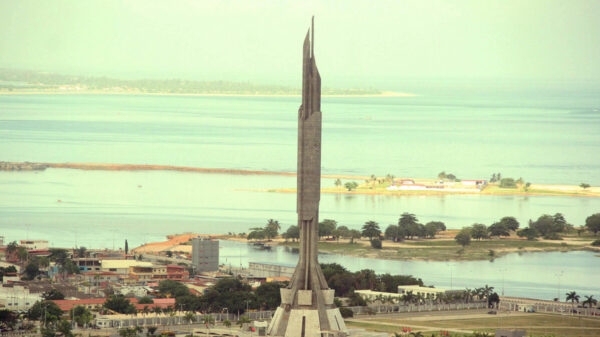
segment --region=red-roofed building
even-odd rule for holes
[[[77,306],[83,306],[89,309],[96,310],[101,308],[105,302],[107,298],[94,298],[90,299],[66,300],[51,300],[56,304],[57,304],[60,309],[64,311],[68,311],[72,309]]]

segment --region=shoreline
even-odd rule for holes
[[[477,241],[466,247],[462,253],[458,253],[460,246],[454,242],[453,237],[459,230],[449,230],[434,239],[412,240],[397,242],[383,241],[383,249],[373,249],[367,240],[355,240],[354,244],[350,244],[348,239],[342,239],[338,242],[319,240],[319,253],[387,260],[402,261],[461,262],[493,260],[510,254],[581,251],[600,252],[600,248],[591,246],[585,241],[572,240],[568,237],[564,240],[557,241],[547,240],[530,241],[515,237]],[[226,234],[201,234],[184,233],[168,235],[166,241],[148,243],[132,249],[132,252],[158,254],[167,251],[190,253],[191,246],[184,244],[193,237],[209,237],[213,239],[238,242],[245,244],[251,244],[255,242],[239,236]],[[294,248],[298,247],[298,242],[286,241],[279,236],[266,243],[270,246],[277,246]],[[494,256],[489,255],[490,250],[494,250]]]
[[[137,95],[160,96],[176,96],[219,97],[301,97],[301,94],[280,94],[274,93],[273,94],[265,93],[254,94],[232,93],[151,93],[139,91],[126,92],[110,91],[96,91],[92,90],[78,91],[63,91],[57,90],[43,91],[0,91],[0,96],[4,95],[8,96],[13,95]],[[372,98],[391,97],[417,97],[418,95],[410,93],[404,93],[388,91],[383,91],[376,94],[371,93],[361,94],[323,94],[322,97],[339,98],[353,98],[368,97]]]

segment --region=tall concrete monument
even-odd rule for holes
[[[321,337],[346,335],[347,330],[340,312],[333,303],[334,290],[329,288],[318,262],[318,215],[320,195],[321,160],[321,126],[322,122],[321,105],[321,79],[314,59],[314,17],[312,25],[304,40],[303,51],[302,103],[298,112],[297,203],[298,226],[300,230],[300,257],[289,286],[281,289],[281,306],[277,309],[266,333],[272,336],[295,337]]]

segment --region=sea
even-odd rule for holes
[[[426,86],[413,97],[323,97],[322,173],[329,174],[435,178],[441,170],[463,179],[488,179],[495,173],[529,182],[543,184],[600,185],[600,90],[571,90],[557,85],[545,91],[532,86],[521,90],[506,86],[433,90]],[[24,94],[20,95],[0,95],[0,161],[122,163],[294,172],[296,167],[297,135],[297,113],[300,97],[251,97],[155,95]],[[165,171],[88,171],[69,169],[50,169],[30,172],[0,172],[0,233],[5,242],[23,239],[46,239],[56,247],[121,248],[126,238],[130,247],[162,239],[169,234],[186,232],[209,233],[240,233],[264,224],[271,218],[278,220],[284,230],[296,222],[295,194],[261,191],[265,189],[295,187],[295,177],[270,175],[239,175]],[[469,195],[401,196],[322,194],[319,215],[355,229],[371,219],[383,227],[396,222],[402,212],[414,213],[421,222],[442,221],[450,228],[459,228],[476,223],[490,224],[504,216],[514,216],[523,224],[544,214],[563,213],[570,223],[581,226],[589,215],[600,212],[600,198],[555,196]],[[577,273],[583,275],[600,266],[600,259],[586,251],[587,257]],[[334,179],[322,179],[322,186],[333,186]],[[548,273],[559,274],[560,264]]]

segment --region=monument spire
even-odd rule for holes
[[[334,290],[329,288],[318,261],[318,212],[320,196],[321,161],[321,128],[322,124],[321,103],[321,80],[314,56],[314,16],[310,28],[306,35],[303,46],[302,85],[302,103],[298,112],[298,146],[297,169],[297,204],[298,226],[300,230],[300,253],[299,260],[289,286],[281,289],[281,306],[277,309],[267,330],[268,335],[290,337],[318,337],[346,335],[346,327],[339,311],[333,304]]]

